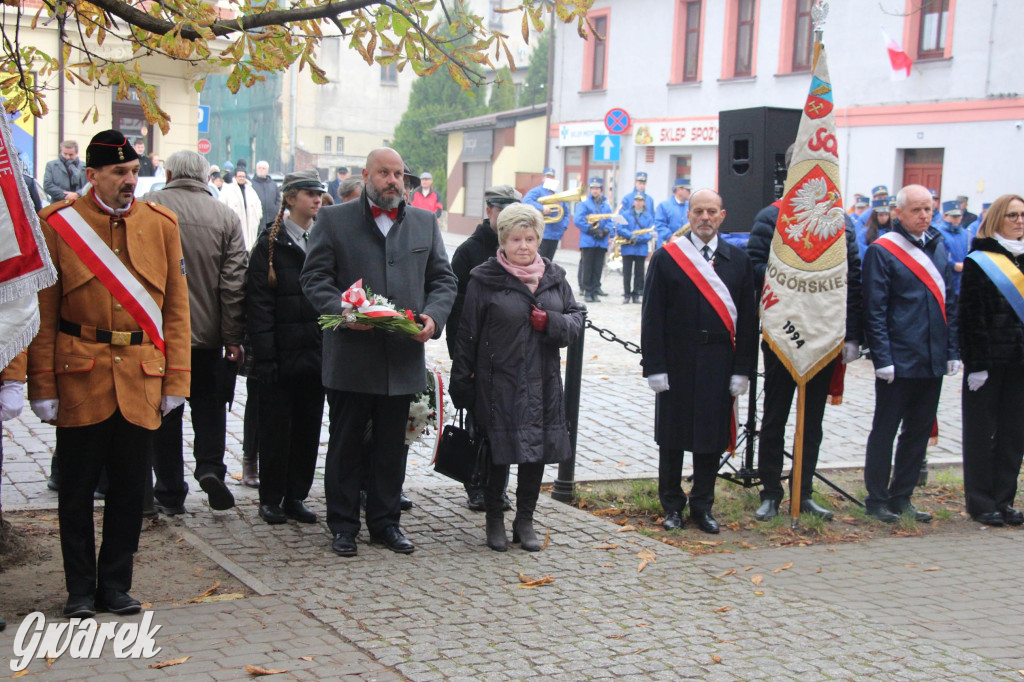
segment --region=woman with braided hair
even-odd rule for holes
[[[305,261],[308,238],[322,201],[323,186],[315,170],[304,170],[286,175],[282,187],[282,204],[270,229],[261,234],[251,253],[246,284],[247,330],[252,346],[255,373],[261,385],[258,397],[260,496],[259,515],[268,524],[284,523],[290,518],[303,523],[315,523],[318,517],[304,503],[313,482],[325,396],[321,381],[321,336],[317,312],[302,293],[299,276]]]

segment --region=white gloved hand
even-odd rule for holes
[[[748,390],[749,386],[749,381],[748,377],[740,375],[733,375],[730,379],[730,387],[729,385],[730,394],[734,397],[745,394]]]
[[[648,386],[656,393],[663,392],[669,390],[668,373],[661,373],[659,374],[655,374],[648,377]]]
[[[0,421],[3,421],[15,418],[20,414],[24,406],[25,386],[24,382],[12,381],[6,381],[0,388]]]
[[[890,384],[893,383],[895,376],[895,371],[894,364],[874,370],[876,378],[883,380]]]
[[[43,399],[41,400],[31,400],[30,405],[32,410],[41,421],[47,422],[51,422],[57,419],[59,399]]]
[[[958,373],[962,365],[962,363],[958,360],[949,360],[947,363],[947,376],[953,376]]]
[[[161,408],[162,415],[165,416],[175,409],[179,407],[185,403],[186,397],[166,395],[162,397]]]
[[[989,377],[988,371],[981,371],[968,374],[967,379],[968,387],[970,391],[977,391],[984,385]]]
[[[842,363],[848,365],[859,358],[860,354],[859,344],[855,341],[845,341],[842,352]]]

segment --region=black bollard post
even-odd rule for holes
[[[569,460],[559,464],[558,475],[554,483],[552,498],[557,501],[571,503],[574,498],[574,476],[580,405],[584,342],[587,317],[587,308],[581,305],[584,323],[578,338],[567,347],[564,395],[566,417],[569,425],[571,456]]]

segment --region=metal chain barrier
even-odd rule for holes
[[[602,339],[607,341],[621,344],[626,350],[636,354],[641,354],[641,347],[637,343],[630,341],[626,341],[618,338],[616,334],[610,330],[600,328],[594,325],[588,317],[585,322],[585,328],[592,329],[597,332]]]

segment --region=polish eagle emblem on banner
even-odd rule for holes
[[[840,193],[820,168],[815,167],[787,199],[790,209],[779,213],[783,240],[806,262],[813,262],[837,240],[844,228],[844,214]]]

